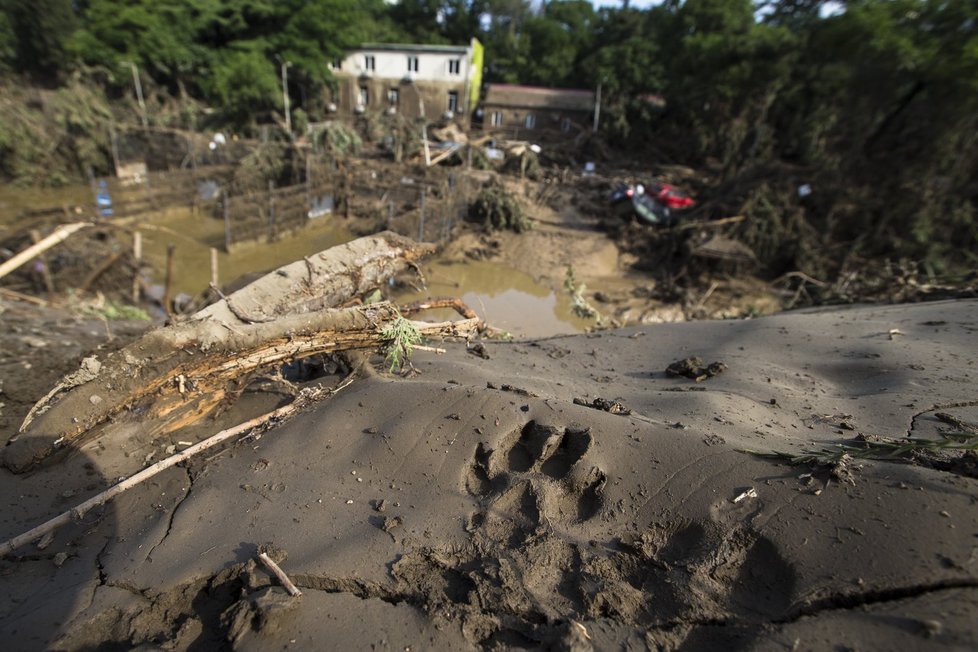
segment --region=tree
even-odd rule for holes
[[[71,0],[5,0],[4,8],[15,38],[16,64],[18,69],[31,74],[36,81],[48,83],[57,81],[68,68],[70,63],[66,54],[66,44],[76,27],[77,23]]]
[[[247,49],[247,44],[239,44],[239,48],[222,53],[216,60],[206,88],[208,95],[222,107],[222,112],[233,126],[239,129],[243,129],[251,125],[257,115],[275,109],[280,103],[280,90],[276,68],[259,49]]]

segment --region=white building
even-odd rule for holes
[[[415,117],[423,114],[428,119],[438,119],[449,114],[466,125],[469,115],[478,102],[482,76],[483,49],[478,40],[473,39],[468,46],[420,45],[410,44],[366,44],[350,53],[330,68],[338,81],[336,95],[333,100],[339,114],[353,114],[371,111],[385,111]]]

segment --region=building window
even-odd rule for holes
[[[452,59],[448,61],[449,69],[449,73],[455,75],[460,74],[461,66],[461,59]]]
[[[409,72],[418,72],[419,66],[419,61],[417,56],[407,56],[407,66]]]
[[[387,94],[388,103],[391,108],[395,108],[398,106],[399,98],[399,90],[396,88],[389,88]]]
[[[364,107],[368,106],[369,102],[369,97],[368,88],[365,86],[360,86],[358,96],[358,106]]]
[[[342,60],[338,59],[333,59],[330,63],[329,65],[330,69],[335,70],[340,70],[342,67]]]
[[[458,102],[458,92],[454,91],[448,91],[448,111],[455,113],[459,111]]]
[[[491,126],[496,127],[501,126],[503,121],[502,117],[502,113],[498,111],[492,111],[490,118],[490,122]]]
[[[524,126],[529,129],[535,128],[535,115],[532,113],[528,113],[525,118],[524,122]]]
[[[376,65],[375,56],[373,55],[364,55],[364,66],[365,70],[371,71],[375,70]]]
[[[571,120],[565,117],[561,122],[561,131],[566,133],[570,131],[571,127]]]

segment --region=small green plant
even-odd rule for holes
[[[978,451],[978,434],[972,432],[942,432],[938,440],[910,437],[899,440],[862,438],[853,443],[840,443],[817,449],[806,449],[796,453],[773,451],[768,452],[749,450],[741,451],[752,455],[785,461],[792,465],[816,464],[823,465],[832,465],[849,458],[876,459],[911,458],[918,455],[943,451]]]
[[[381,332],[381,338],[387,342],[385,362],[389,365],[389,371],[393,372],[404,365],[410,358],[413,351],[413,347],[423,340],[418,328],[409,320],[399,315]]]
[[[599,325],[602,323],[602,315],[584,296],[586,289],[586,285],[577,283],[573,267],[568,265],[565,273],[564,288],[570,294],[572,301],[572,310],[575,315],[585,319],[594,318]]]
[[[147,311],[140,307],[118,302],[114,300],[105,300],[101,295],[99,299],[93,302],[82,304],[80,307],[82,313],[109,321],[124,320],[151,321],[151,318]]]

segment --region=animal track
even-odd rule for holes
[[[479,501],[482,510],[470,518],[469,529],[474,530],[487,523],[487,515],[513,527],[506,538],[525,538],[544,524],[565,526],[590,520],[600,511],[602,504],[601,492],[607,476],[596,467],[586,465],[582,462],[594,443],[589,429],[567,428],[563,429],[530,421],[521,429],[512,433],[502,441],[497,449],[489,450],[481,442],[477,447],[473,461],[465,473],[464,482],[467,491]]]

